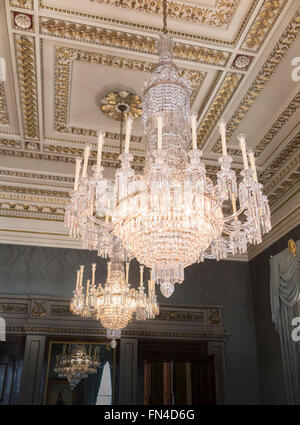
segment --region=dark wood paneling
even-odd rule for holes
[[[20,386],[24,356],[25,342],[25,336],[13,336],[7,335],[7,341],[3,342],[0,342],[0,405],[18,404],[18,400],[20,391]]]

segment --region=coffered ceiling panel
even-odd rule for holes
[[[82,153],[87,142],[93,145],[90,165],[96,161],[96,132],[102,128],[106,133],[103,159],[106,175],[113,175],[118,164],[119,144],[119,122],[102,113],[99,103],[109,92],[123,90],[141,96],[144,81],[149,79],[154,65],[158,60],[155,44],[162,27],[162,0],[157,0],[0,0],[0,55],[6,61],[6,80],[0,84],[0,241],[5,242],[65,246],[79,246],[69,238],[63,224],[63,216],[74,181],[74,158]],[[300,204],[299,186],[300,182],[299,158],[300,152],[300,82],[292,79],[292,59],[300,56],[300,0],[178,0],[168,2],[168,28],[174,39],[174,60],[183,76],[189,80],[193,89],[191,109],[198,114],[198,146],[202,149],[209,174],[214,175],[218,169],[220,146],[217,124],[222,116],[228,123],[228,143],[234,169],[242,169],[242,163],[236,135],[246,132],[248,145],[254,149],[260,178],[265,187],[273,213],[273,232],[261,246],[249,250],[252,257],[269,242],[279,230],[294,224]],[[146,150],[140,117],[134,123],[131,146],[136,172],[143,171]],[[284,218],[286,225],[280,224]]]

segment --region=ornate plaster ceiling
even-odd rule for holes
[[[63,224],[64,211],[73,185],[74,158],[82,153],[86,143],[94,144],[91,165],[96,158],[96,133],[99,128],[107,131],[103,159],[107,174],[113,173],[118,163],[119,145],[119,123],[100,112],[99,101],[110,92],[124,89],[140,96],[143,81],[148,78],[157,59],[155,42],[162,28],[162,0],[156,0],[26,0],[1,0],[0,5],[0,56],[6,60],[6,81],[0,84],[0,242],[77,247],[76,243],[69,238]],[[218,168],[220,145],[216,123],[222,116],[228,123],[229,151],[234,160],[233,165],[237,170],[242,167],[240,151],[237,142],[237,135],[245,132],[248,136],[248,145],[254,149],[260,177],[270,201],[274,231],[268,236],[260,247],[250,249],[250,258],[282,232],[299,223],[300,187],[300,83],[292,79],[292,59],[300,56],[300,0],[177,0],[168,4],[168,27],[175,40],[174,56],[181,74],[190,80],[193,89],[192,110],[198,112],[198,144],[203,151],[208,171],[213,174]],[[136,171],[142,171],[144,163],[145,151],[140,117],[134,123],[131,145]]]

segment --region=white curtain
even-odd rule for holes
[[[300,239],[296,243],[297,249],[295,257],[286,249],[270,259],[270,291],[271,299],[272,319],[279,334],[283,364],[287,401],[288,404],[300,404],[300,342],[294,342],[291,335],[292,331],[292,318],[300,316]]]

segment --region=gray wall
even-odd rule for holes
[[[255,404],[260,402],[258,386],[258,374],[255,332],[251,289],[248,263],[235,261],[224,261],[218,262],[207,260],[201,264],[196,264],[186,269],[186,279],[182,285],[176,285],[176,290],[172,297],[168,300],[159,295],[159,304],[170,305],[189,305],[220,304],[224,306],[223,317],[225,330],[230,334],[225,344],[226,356],[226,371],[227,379],[226,404]],[[11,294],[46,295],[71,297],[75,282],[75,270],[81,264],[86,264],[90,270],[90,265],[93,261],[97,261],[97,280],[103,282],[106,275],[105,261],[97,258],[96,253],[80,250],[74,250],[58,248],[36,247],[9,245],[0,245],[0,293]],[[133,262],[130,273],[130,281],[137,284],[138,278],[138,264]]]
[[[254,311],[256,330],[259,378],[261,397],[262,404],[282,404],[286,403],[285,396],[282,363],[280,348],[279,335],[276,333],[274,325],[271,319],[270,292],[270,274],[269,263],[270,257],[275,255],[287,248],[288,240],[292,237],[296,242],[300,237],[300,226],[297,227],[270,246],[260,254],[250,261],[250,267],[252,286]]]

